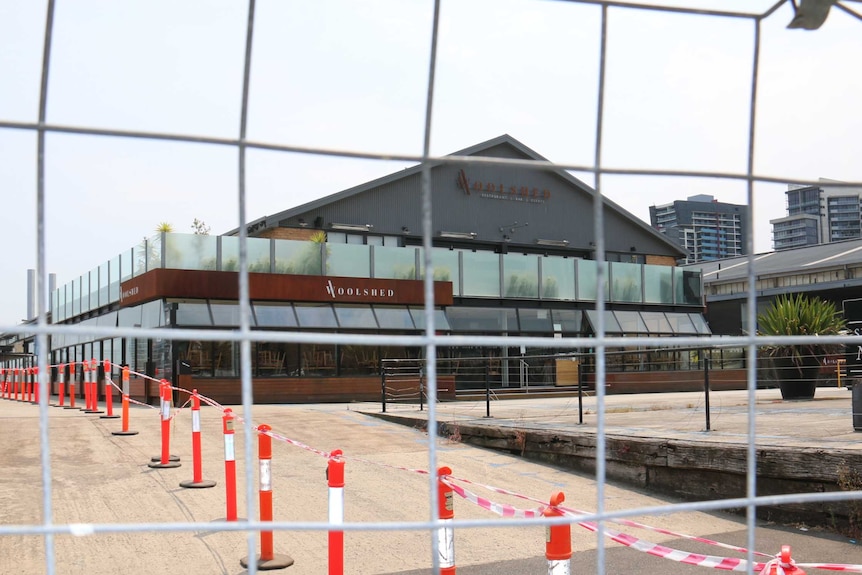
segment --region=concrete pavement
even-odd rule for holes
[[[181,468],[152,470],[147,464],[160,452],[160,417],[155,408],[133,407],[130,427],[140,434],[126,437],[111,435],[121,424],[79,411],[48,408],[51,462],[51,509],[53,524],[141,524],[200,523],[201,530],[190,534],[145,530],[80,536],[60,535],[53,540],[56,574],[180,573],[184,575],[245,573],[238,561],[248,554],[248,539],[243,532],[207,530],[207,525],[225,518],[224,453],[221,412],[211,407],[202,409],[203,476],[219,483],[212,489],[182,489],[178,483],[192,478],[190,410],[180,410],[171,423],[171,451],[182,458]],[[378,404],[334,405],[254,406],[251,421],[270,424],[276,433],[322,451],[343,449],[346,457],[345,517],[350,523],[417,522],[428,519],[428,476],[411,470],[428,470],[428,441],[438,444],[439,464],[451,466],[454,475],[542,499],[563,490],[571,507],[596,509],[596,484],[590,477],[428,435],[419,430],[384,422],[359,412],[379,410]],[[44,522],[41,481],[38,406],[0,399],[0,529]],[[456,529],[456,560],[460,573],[544,572],[544,528],[525,526]],[[285,442],[275,441],[272,467],[275,520],[294,522],[326,522],[327,515],[326,457]],[[398,528],[391,530],[345,533],[345,573],[430,573],[432,539],[427,532]],[[774,441],[802,441],[842,441],[823,429],[828,424],[842,435],[844,444],[856,443],[848,418],[849,390],[820,390],[812,404],[778,405],[767,389],[756,405],[775,416],[769,426]],[[607,398],[608,426],[630,432],[704,434],[696,397],[673,394]],[[862,563],[862,550],[844,539],[798,530],[792,533],[758,528],[758,550],[774,553],[782,542],[794,545],[796,561]],[[577,398],[561,400],[512,400],[492,405],[496,425],[577,425]],[[740,518],[724,514],[687,512],[636,518],[645,524],[744,545],[746,532]],[[277,530],[274,535],[274,552],[289,554],[296,563],[284,572],[315,575],[327,570],[327,536],[324,530]],[[45,543],[40,536],[0,534],[0,573],[46,573]],[[607,566],[613,573],[650,565],[664,573],[703,572],[698,568],[667,562],[610,543]],[[708,440],[742,440],[739,398],[714,395],[714,430]],[[606,485],[606,509],[629,509],[663,504],[668,500],[614,485]],[[573,547],[580,571],[594,572],[590,559],[596,547],[595,535],[577,526],[573,528]],[[483,419],[484,404],[440,404],[440,420],[463,418]],[[244,435],[238,425],[237,445],[239,517],[246,517]],[[697,548],[670,535],[635,533],[652,541],[718,555],[732,555],[719,547]],[[456,520],[497,518],[484,510],[456,497]],[[534,503],[479,490],[480,495],[521,508],[534,508]],[[397,410],[423,417],[416,406],[399,406]]]

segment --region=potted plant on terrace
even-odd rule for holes
[[[757,317],[759,335],[804,336],[818,335],[824,336],[841,334],[845,327],[845,321],[836,307],[834,303],[802,294],[778,296],[766,310]],[[766,355],[772,358],[777,371],[779,386],[783,399],[810,399],[814,397],[817,377],[823,358],[830,353],[841,353],[843,347],[839,344],[816,344],[808,343],[792,345],[769,345],[762,348]]]

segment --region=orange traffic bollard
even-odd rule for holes
[[[225,408],[223,415],[223,427],[224,443],[225,465],[226,507],[226,521],[237,521],[237,516],[236,469],[234,435],[235,437],[234,424],[234,416],[230,408]]]
[[[113,413],[113,386],[110,378],[111,370],[111,361],[106,358],[103,362],[103,377],[105,393],[106,410],[107,414],[99,417],[103,419],[113,419],[121,417]]]
[[[556,525],[549,525],[546,529],[546,558],[548,562],[548,575],[570,575],[570,560],[572,555],[571,536],[571,523]],[[561,517],[565,515],[556,508],[566,499],[561,491],[551,497],[549,507],[544,509],[543,517]]]
[[[171,410],[171,391],[170,386],[166,380],[161,380],[160,385],[161,407],[161,456],[152,458],[148,466],[152,468],[173,468],[180,467],[179,457],[170,455],[170,432]]]
[[[65,364],[61,363],[58,367],[57,373],[58,389],[58,402],[55,407],[64,407],[65,395]]]
[[[264,424],[258,427],[259,447],[259,482],[260,522],[273,522],[272,474],[271,470],[272,448],[272,438],[269,434],[272,428],[268,425]],[[257,568],[263,570],[269,570],[287,568],[295,562],[291,557],[282,554],[276,555],[273,549],[273,532],[260,530],[261,552],[256,558]],[[250,562],[251,557],[246,557],[240,560],[241,565],[247,568]]]
[[[77,375],[76,370],[76,364],[73,362],[69,362],[69,376],[68,380],[69,384],[68,386],[69,392],[69,405],[64,408],[66,409],[75,409],[75,379]]]
[[[139,431],[130,431],[129,426],[129,377],[130,375],[128,366],[124,366],[122,370],[122,427],[121,431],[116,431],[112,432],[112,435],[125,436],[132,435],[136,435]]]
[[[90,414],[99,414],[104,412],[98,408],[98,379],[97,375],[98,369],[98,365],[96,360],[92,358],[91,362],[84,361],[85,382],[87,397],[87,408],[83,411]]]
[[[33,403],[33,391],[32,378],[33,372],[32,368],[25,368],[24,373],[26,389],[26,401]]]
[[[216,485],[215,481],[202,479],[201,431],[200,424],[200,396],[195,388],[192,394],[192,436],[193,458],[193,479],[190,481],[182,481],[179,485],[186,488],[208,488]]]
[[[335,450],[330,453],[326,474],[328,482],[329,492],[328,520],[331,525],[342,525],[344,518],[344,492],[345,478],[344,469],[345,463],[342,458],[342,450]],[[340,530],[329,530],[328,535],[328,575],[342,575],[344,571],[344,532]]]
[[[34,403],[39,403],[40,395],[38,371],[38,366],[33,368],[33,376],[32,374],[34,393]]]
[[[795,565],[791,556],[791,549],[789,545],[782,545],[780,554],[774,559],[768,562],[765,567],[761,572],[764,575],[806,575],[804,571]]]
[[[437,529],[437,553],[440,563],[440,575],[452,575],[456,574],[455,559],[454,532],[451,524],[454,518],[453,493],[452,488],[443,482],[442,477],[451,475],[452,471],[449,467],[440,467],[437,474],[438,492],[438,512],[440,520],[446,525]]]

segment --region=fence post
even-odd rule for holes
[[[225,408],[223,415],[223,427],[224,443],[225,465],[226,507],[226,521],[237,521],[237,516],[236,471],[235,450],[235,446],[234,416],[230,408]]]
[[[548,562],[548,575],[570,575],[570,559],[572,555],[571,540],[571,523],[556,525],[548,525],[546,529],[546,558]],[[563,515],[557,508],[565,499],[563,492],[559,492],[550,498],[550,507],[543,510],[543,517],[562,517]]]
[[[442,481],[442,477],[453,474],[449,467],[440,467],[437,474],[438,482],[438,511],[439,519],[445,525],[437,529],[437,553],[440,564],[440,575],[456,575],[455,563],[454,531],[451,524],[454,518],[453,495],[453,490]]]
[[[710,358],[704,352],[704,382],[705,404],[705,426],[706,431],[711,431],[710,408],[710,395],[709,370]]]
[[[200,428],[200,397],[196,389],[192,389],[192,436],[193,458],[193,479],[190,481],[182,481],[179,485],[186,488],[208,488],[216,485],[215,481],[202,479],[201,429]]]
[[[344,517],[344,469],[345,463],[342,457],[342,450],[335,450],[330,453],[326,475],[328,480],[329,494],[328,518],[330,525],[342,525]],[[329,575],[342,575],[344,571],[344,532],[330,529],[328,536],[328,555],[329,559],[328,568]]]
[[[385,366],[381,359],[381,393],[382,413],[386,413],[386,375]]]
[[[139,432],[129,430],[129,375],[130,375],[128,366],[123,366],[122,371],[122,430],[112,432],[113,435],[125,436],[128,435],[135,435]]]
[[[420,411],[424,410],[423,384],[423,377],[424,371],[420,366],[419,373],[419,393],[420,407]]]
[[[490,365],[486,364],[485,367],[485,378],[486,414],[486,418],[491,418],[490,411]]]
[[[152,468],[173,468],[180,467],[179,457],[170,455],[170,447],[171,399],[171,392],[170,387],[166,380],[161,380],[160,385],[161,407],[161,457],[153,457],[148,466]]]
[[[585,372],[586,362],[581,358],[578,368],[578,402],[579,424],[583,424],[583,390],[585,378]]]
[[[260,522],[273,522],[272,474],[271,470],[272,448],[272,438],[269,434],[271,426],[263,424],[257,427],[259,442],[259,484]],[[261,552],[256,558],[257,569],[265,570],[282,569],[291,566],[294,562],[293,558],[282,554],[276,555],[273,550],[273,532],[260,530]],[[242,567],[248,567],[251,557],[246,557],[240,560]]]

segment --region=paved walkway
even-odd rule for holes
[[[171,425],[171,451],[183,459],[177,469],[150,469],[147,464],[160,450],[160,417],[157,409],[134,407],[130,426],[140,434],[127,437],[113,435],[121,423],[78,411],[48,408],[53,524],[135,525],[143,529],[77,536],[59,534],[53,541],[57,575],[166,573],[238,575],[245,572],[238,562],[248,554],[249,539],[243,532],[203,529],[225,517],[224,454],[221,413],[211,407],[202,409],[203,477],[219,483],[212,489],[182,489],[178,482],[192,479],[190,410],[179,410]],[[381,421],[359,411],[379,411],[379,404],[254,406],[252,421],[271,425],[276,433],[320,450],[343,449],[347,457],[345,499],[347,521],[366,524],[400,522],[396,529],[366,532],[350,531],[345,534],[346,574],[426,573],[431,562],[430,534],[405,527],[428,518],[429,477],[406,469],[429,469],[428,441],[435,440],[440,464],[452,467],[454,475],[543,499],[563,490],[571,506],[588,510],[596,508],[596,486],[593,478],[427,435],[418,430]],[[45,573],[45,542],[41,536],[4,534],[1,530],[43,523],[38,406],[0,399],[0,573]],[[697,393],[607,397],[608,433],[677,434],[713,441],[744,441],[744,394],[724,392],[711,397],[713,432],[704,432],[702,396]],[[758,428],[769,442],[796,441],[856,448],[859,443],[850,423],[850,391],[822,388],[813,402],[782,403],[773,389],[758,392]],[[459,573],[545,573],[543,527],[465,528],[456,530],[456,555]],[[327,516],[326,458],[282,441],[274,442],[272,476],[276,521],[325,523]],[[577,424],[577,398],[498,401],[491,406],[494,424],[595,428],[595,399],[585,399],[585,424]],[[862,563],[862,550],[846,540],[798,530],[791,532],[757,528],[757,550],[774,553],[782,543],[792,544],[796,561]],[[634,518],[648,524],[744,546],[746,526],[738,516],[688,512]],[[324,530],[290,529],[274,532],[274,552],[290,554],[297,562],[284,573],[317,574],[327,572],[327,536]],[[703,569],[672,563],[611,544],[606,572],[704,573]],[[631,509],[664,504],[668,500],[608,484],[605,488],[607,509]],[[572,530],[577,573],[594,573],[595,535],[577,526]],[[483,421],[484,404],[450,403],[439,405],[440,419]],[[246,517],[245,443],[242,426],[236,436],[239,516]],[[665,534],[636,532],[638,536],[693,552],[732,555],[724,549],[694,545]],[[459,498],[455,502],[457,520],[489,520],[497,517]],[[481,491],[481,496],[523,508],[534,508],[530,502]],[[176,523],[201,525],[201,529],[176,533],[158,529]],[[416,406],[389,406],[390,410],[424,416]]]
[[[748,440],[749,412],[747,391],[722,391],[709,394],[709,426],[707,430],[706,396],[703,392],[615,395],[605,396],[605,430],[606,434],[642,437],[657,437],[695,441],[745,444]],[[782,401],[778,389],[759,389],[755,393],[756,444],[862,449],[862,433],[853,429],[852,394],[848,388],[817,388],[814,400]],[[595,433],[598,421],[596,397],[584,397],[582,402],[583,424],[579,414],[579,401],[577,397],[492,400],[490,404],[490,418],[486,417],[486,402],[449,402],[437,405],[437,417],[439,421],[564,431],[582,433]],[[386,412],[423,420],[427,419],[428,410],[420,411],[416,405],[389,404]],[[380,405],[367,404],[369,411],[380,412]]]

